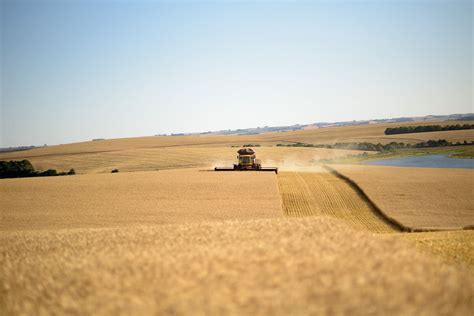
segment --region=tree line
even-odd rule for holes
[[[458,124],[454,125],[447,125],[443,126],[439,125],[412,126],[404,126],[392,128],[386,128],[385,133],[386,135],[401,134],[412,133],[431,132],[444,131],[459,130],[463,130],[474,129],[474,124],[465,124],[463,125]]]
[[[277,144],[276,147],[309,147],[316,148],[339,149],[353,150],[370,151],[390,151],[403,148],[427,148],[436,147],[451,146],[474,145],[474,142],[468,142],[468,141],[453,143],[443,139],[437,140],[431,140],[424,142],[420,142],[415,144],[411,144],[400,142],[391,142],[387,144],[363,142],[359,143],[346,143],[324,144],[313,144],[303,143],[299,142],[291,144]]]
[[[69,172],[58,172],[54,169],[49,169],[45,171],[39,171],[35,170],[32,164],[27,160],[23,160],[19,161],[0,161],[0,179],[5,178],[35,177],[54,176],[72,175],[76,174],[74,169],[70,169]]]

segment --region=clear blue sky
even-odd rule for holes
[[[1,132],[0,147],[65,143],[91,139],[139,136],[163,133],[189,132],[316,122],[473,112],[473,6],[471,1],[329,1],[247,2],[119,1],[77,1],[73,0],[43,1],[17,1],[1,0]]]

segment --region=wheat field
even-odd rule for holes
[[[467,230],[414,233],[400,233],[400,230],[404,230],[408,227],[399,227],[390,223],[369,200],[348,182],[323,168],[312,167],[292,172],[283,172],[278,175],[278,179],[283,211],[287,217],[298,217],[325,216],[339,219],[356,230],[376,233],[390,234],[397,238],[405,239],[413,243],[419,250],[437,255],[450,264],[465,266],[474,272],[474,231]],[[422,215],[430,217],[426,214],[427,210],[419,206],[425,213],[421,211],[415,214],[424,220]],[[451,187],[450,183],[445,183],[446,187]],[[414,205],[419,202],[412,200]],[[442,219],[437,219],[442,223]]]
[[[255,315],[332,314],[376,315],[385,314],[418,314],[469,315],[472,311],[473,275],[461,267],[451,266],[432,256],[418,251],[405,241],[389,236],[374,238],[371,234],[354,230],[334,218],[314,217],[294,219],[269,219],[165,225],[131,225],[115,228],[86,228],[51,230],[9,231],[0,233],[0,313],[5,315],[18,314],[146,314],[205,315],[240,314]]]
[[[372,216],[368,204],[345,182],[324,170],[320,172],[244,173],[222,173],[188,169],[167,171],[77,175],[72,177],[9,179],[0,181],[1,202],[0,251],[0,314],[179,314],[271,314],[282,315],[290,313],[367,314],[367,305],[373,314],[418,314],[422,312],[467,315],[472,308],[473,284],[472,266],[466,258],[472,258],[472,246],[463,247],[464,257],[452,257],[458,252],[457,243],[440,243],[435,252],[428,236],[423,240],[404,239],[405,234],[373,234],[369,231],[387,232],[394,231]],[[286,217],[286,192],[299,193],[294,184],[311,188],[309,196],[316,203],[309,206],[310,213],[296,215],[317,215],[302,218]],[[442,260],[433,255],[442,251]]]
[[[0,224],[0,230],[18,230],[90,228],[124,226],[135,224],[166,224],[189,223],[216,220],[243,220],[263,218],[275,218],[281,216],[280,199],[274,173],[219,173],[195,170],[175,170],[173,171],[143,172],[108,174],[79,175],[68,177],[56,177],[9,179],[0,181],[0,191],[2,198],[0,205],[0,213],[2,217]]]
[[[401,233],[378,214],[371,201],[384,212],[415,229],[463,227],[472,221],[472,171],[409,170],[369,169],[365,166],[332,166],[355,181],[370,199],[342,178],[320,167],[308,166],[314,160],[359,154],[355,151],[308,148],[266,147],[277,143],[298,141],[316,143],[369,138],[392,141],[383,135],[384,125],[371,125],[246,136],[159,137],[107,140],[49,147],[0,155],[0,159],[29,158],[37,168],[65,170],[75,168],[79,175],[67,177],[5,179],[0,181],[0,315],[45,314],[193,314],[197,315],[222,314],[280,315],[295,314],[444,314],[469,315],[473,309],[474,283],[474,235],[472,231],[459,231],[424,233]],[[243,141],[265,145],[255,149],[265,165],[279,166],[281,173],[228,172],[220,173],[210,171],[215,165],[230,165],[234,162],[237,148]],[[109,173],[117,167],[120,173]]]
[[[399,235],[396,237],[401,237],[413,242],[418,249],[432,253],[442,258],[448,263],[453,264],[463,265],[470,269],[474,273],[474,230],[463,230],[460,231],[423,232]]]
[[[394,219],[410,230],[457,229],[474,225],[474,202],[473,198],[474,178],[474,170],[468,169],[413,168],[377,166],[347,165],[331,165],[335,170],[355,182],[367,195],[386,215]]]

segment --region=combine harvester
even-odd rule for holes
[[[270,171],[278,173],[278,167],[262,167],[260,159],[256,159],[255,151],[250,148],[243,148],[237,151],[238,155],[237,157],[238,163],[233,165],[233,167],[215,167],[214,170],[217,171]]]

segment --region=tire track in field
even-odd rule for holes
[[[348,183],[342,179],[325,170],[320,170],[317,172],[280,172],[278,175],[278,184],[282,200],[283,211],[286,216],[291,217],[320,216],[328,216],[337,218],[343,220],[348,224],[356,229],[380,233],[386,233],[399,231],[398,227],[385,220],[379,216],[374,206]]]

